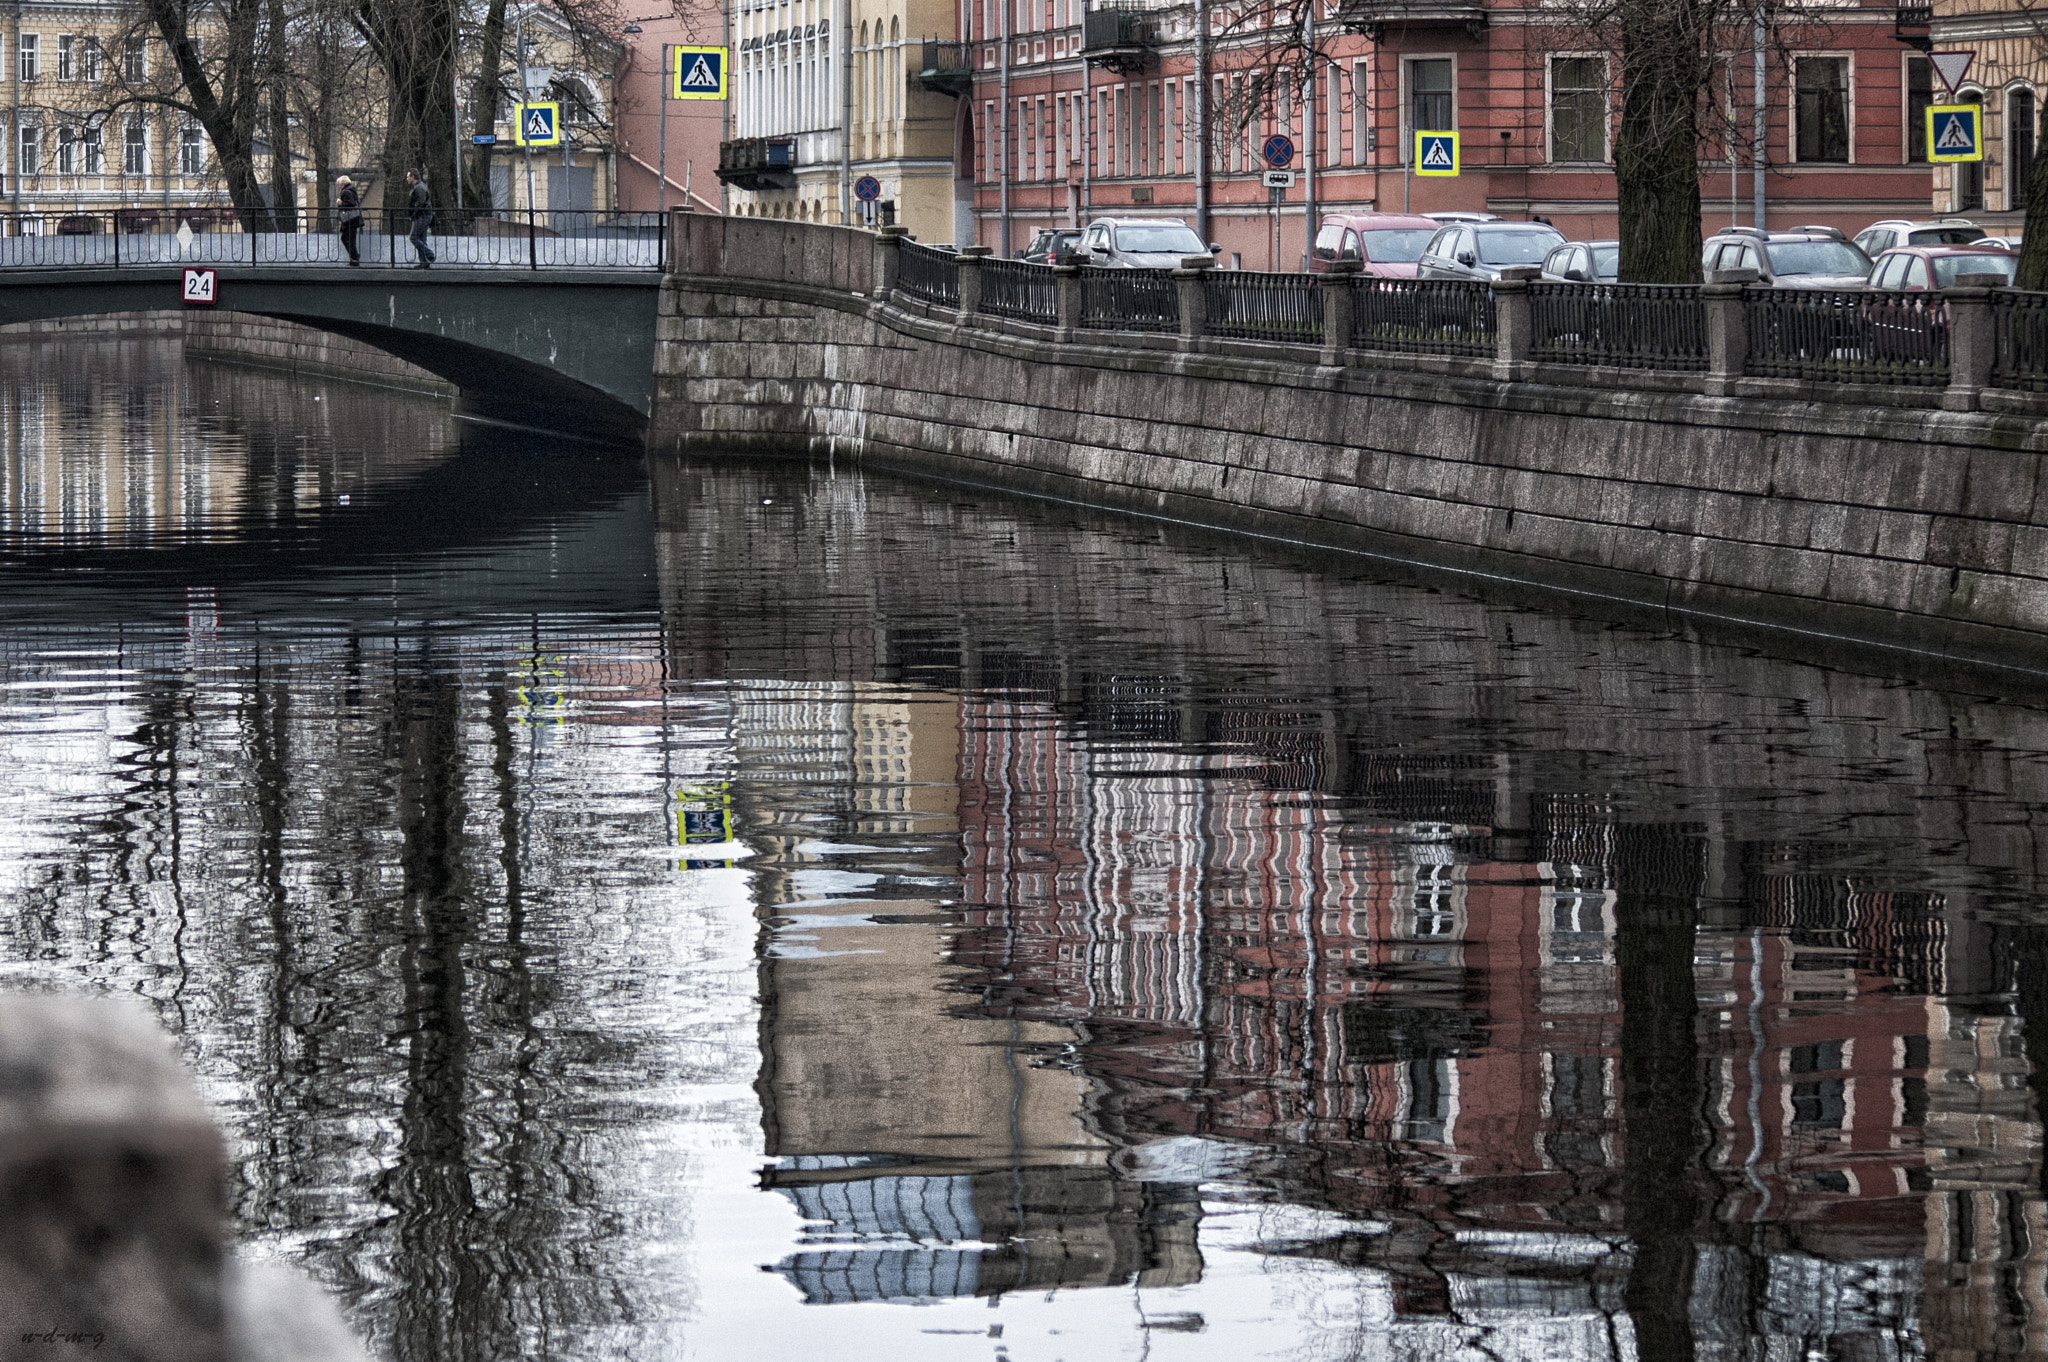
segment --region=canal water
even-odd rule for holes
[[[0,984],[137,996],[175,1033],[230,1138],[232,1213],[247,1244],[313,1271],[396,1362],[526,1358],[1145,1359],[1883,1359],[2018,1356],[2048,1345],[2040,1078],[2048,1057],[2048,711],[1495,602],[1109,516],[818,465],[655,462],[455,422],[434,399],[185,361],[173,340],[0,347]]]

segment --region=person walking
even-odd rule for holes
[[[348,256],[350,266],[360,266],[361,262],[357,241],[364,217],[360,204],[360,196],[351,178],[343,174],[337,181],[338,189],[337,206],[339,210],[338,226],[340,241]]]
[[[409,238],[417,254],[416,268],[429,269],[437,254],[427,245],[427,236],[433,217],[428,188],[417,171],[407,171],[407,180],[410,187],[408,205],[411,216],[411,227]]]

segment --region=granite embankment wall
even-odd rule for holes
[[[188,357],[251,366],[453,397],[456,386],[431,373],[365,343],[282,320],[243,313],[161,310],[94,317],[58,319],[0,327],[0,342],[63,336],[181,338]]]
[[[1327,364],[1311,348],[1099,332],[958,315],[890,289],[892,244],[853,230],[724,218],[679,219],[661,309],[654,448],[681,451],[810,453],[1307,542],[1705,620],[1887,645],[1942,658],[2048,673],[2048,425],[2032,415],[1816,399],[1795,384],[1752,384],[1776,396],[1712,396],[1646,375],[1637,386],[1487,378],[1481,364],[1348,353]]]

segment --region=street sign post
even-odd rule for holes
[[[214,306],[217,302],[217,275],[215,270],[210,268],[185,268],[182,272],[182,301],[189,306]]]
[[[1982,130],[1982,106],[1973,104],[1930,106],[1926,112],[1926,139],[1929,161],[1936,163],[1978,162],[1984,160]]]
[[[1418,131],[1415,135],[1415,150],[1414,159],[1415,173],[1420,176],[1455,177],[1460,173],[1459,137],[1455,131]]]
[[[555,102],[521,104],[518,108],[518,117],[515,126],[515,143],[524,147],[559,147],[562,143],[562,130],[559,103]]]
[[[702,46],[680,45],[673,47],[673,83],[669,97],[678,100],[724,100],[727,96],[728,49],[722,46]]]

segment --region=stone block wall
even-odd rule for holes
[[[797,277],[784,244],[772,279],[732,273],[673,275],[663,292],[654,445],[704,452],[807,452],[1306,542],[1687,616],[1913,650],[1929,658],[2048,672],[2048,424],[2026,416],[1590,389],[1403,370],[1125,347],[1112,336],[1056,342],[865,297],[822,274]],[[693,244],[677,260],[735,268],[734,251]]]

